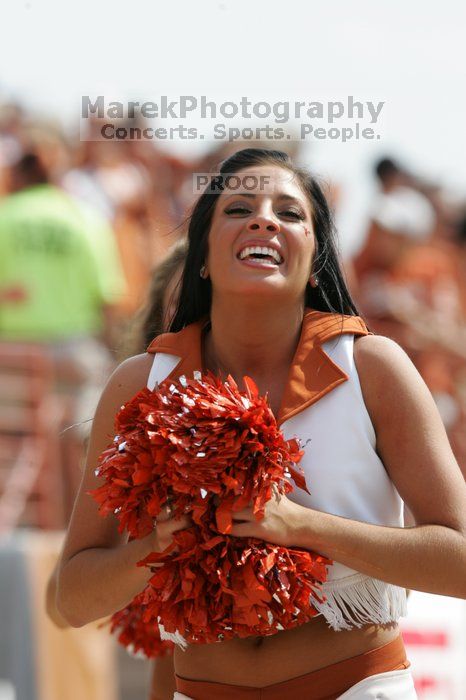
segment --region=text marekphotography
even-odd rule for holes
[[[244,96],[237,99],[214,100],[204,96],[182,95],[175,97],[163,95],[151,100],[111,100],[102,95],[81,97],[80,126],[81,140],[134,140],[167,141],[202,140],[234,142],[263,140],[280,141],[288,140],[309,141],[329,140],[343,143],[364,140],[380,140],[386,102],[379,100],[358,99],[351,94],[340,99],[324,100],[305,99],[258,101]]]

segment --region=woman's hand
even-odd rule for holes
[[[230,535],[240,537],[253,537],[286,547],[298,546],[298,535],[303,511],[308,510],[292,501],[285,496],[276,493],[266,504],[264,518],[257,521],[253,513],[252,505],[233,514],[233,524]]]
[[[180,517],[173,517],[170,505],[166,505],[161,511],[156,520],[156,525],[152,535],[153,541],[154,551],[160,553],[169,547],[173,542],[173,534],[178,531],[188,528],[192,526],[192,520],[187,514]]]

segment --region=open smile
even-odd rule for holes
[[[280,252],[274,247],[269,246],[245,245],[238,253],[237,258],[246,264],[256,267],[277,267],[282,264],[284,260]]]
[[[277,263],[273,263],[268,260],[262,259],[246,258],[238,261],[242,264],[251,267],[267,269],[277,269],[278,267]]]

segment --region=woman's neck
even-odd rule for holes
[[[251,303],[238,304],[233,307],[216,302],[211,305],[211,330],[205,335],[204,352],[204,365],[216,373],[231,374],[238,382],[245,375],[264,379],[273,377],[287,371],[291,363],[300,338],[304,308],[295,304],[287,306],[279,305],[258,306]]]

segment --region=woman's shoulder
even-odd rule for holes
[[[146,352],[128,358],[118,365],[108,379],[99,403],[100,405],[105,404],[110,411],[115,411],[147,385],[148,378],[153,361],[153,356]]]
[[[386,336],[371,333],[366,335],[355,336],[353,354],[356,367],[363,384],[382,385],[389,378],[394,378],[402,374],[416,372],[416,368],[407,354],[397,342]]]
[[[354,337],[353,356],[365,402],[375,426],[386,425],[389,420],[391,426],[397,422],[397,417],[404,413],[403,407],[411,406],[417,414],[423,410],[433,410],[433,398],[421,375],[404,349],[394,340],[386,336],[373,334]]]
[[[111,375],[109,380],[113,385],[128,388],[140,388],[145,385],[148,371],[150,370],[153,360],[153,356],[147,352],[135,355],[127,358],[117,366]]]
[[[368,370],[376,371],[392,371],[401,364],[410,364],[414,367],[413,363],[407,354],[399,344],[388,336],[380,335],[373,333],[368,334],[355,337],[354,342],[354,357],[357,368],[364,372]]]

